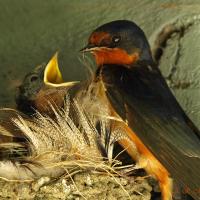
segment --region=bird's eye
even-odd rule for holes
[[[38,80],[38,76],[34,75],[30,78],[31,83],[32,82],[34,82]]]
[[[121,37],[119,36],[114,36],[112,39],[113,42],[115,43],[119,43],[121,39]]]

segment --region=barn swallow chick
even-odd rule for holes
[[[47,65],[43,64],[43,65],[37,67],[33,72],[26,75],[22,83],[19,87],[16,95],[16,99],[17,109],[27,114],[32,114],[36,110],[42,113],[47,113],[51,114],[51,110],[49,108],[48,102],[52,103],[61,108],[63,105],[64,98],[69,88],[78,83],[78,81],[68,82],[64,82],[62,75],[59,68],[58,61],[58,54],[56,53],[50,60]]]

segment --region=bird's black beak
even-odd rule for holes
[[[81,49],[80,52],[84,53],[85,52],[91,52],[95,50],[99,50],[101,47],[96,46],[92,44],[88,44],[88,45]]]
[[[91,44],[89,44],[87,45],[79,51],[81,52],[84,53],[82,52],[87,52],[92,51],[93,48],[94,50],[95,46]]]

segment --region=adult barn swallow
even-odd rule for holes
[[[96,72],[96,80],[98,80],[103,84],[104,92],[113,115],[118,116],[122,119],[121,125],[130,139],[134,142],[140,157],[134,156],[134,146],[123,141],[120,143],[137,162],[137,166],[144,168],[147,172],[158,180],[161,190],[163,200],[172,200],[172,179],[178,183],[183,190],[197,200],[200,199],[200,132],[185,113],[170,90],[158,67],[153,61],[149,44],[144,33],[135,23],[125,20],[118,20],[103,25],[99,27],[90,34],[88,45],[81,51],[86,52],[90,52],[94,55],[98,68]]]

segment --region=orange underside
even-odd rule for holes
[[[99,50],[95,50],[93,53],[95,57],[97,65],[110,64],[122,64],[127,65],[131,64],[135,62],[139,59],[139,54],[140,53],[136,52],[130,55],[124,50],[119,48],[111,48],[113,49],[106,48],[102,48]]]
[[[128,124],[123,121],[113,121],[112,126],[112,131],[119,130],[119,129],[126,133],[127,137],[128,136],[129,140],[125,139],[122,139],[117,142],[127,151],[127,152],[137,164],[143,168],[150,175],[156,178],[156,179],[159,183],[162,195],[162,200],[172,200],[172,180],[169,173],[165,167],[161,164],[151,152],[143,143],[137,135],[128,125]],[[114,111],[111,104],[107,100],[105,93],[102,92],[98,94],[102,97],[100,98],[105,98],[105,103],[107,103],[110,109],[110,115],[116,118],[119,118],[118,114]]]
[[[113,129],[121,127],[126,133],[130,140],[127,140],[123,139],[119,141],[120,145],[126,150],[133,159],[134,160],[140,164],[140,159],[141,157],[145,164],[146,165],[142,166],[146,171],[148,174],[154,176],[158,181],[161,189],[162,195],[162,200],[172,200],[172,182],[170,176],[169,178],[169,173],[165,167],[161,164],[151,152],[128,126],[125,122],[115,122],[117,123],[113,123]],[[93,53],[95,57],[97,65],[110,64],[120,64],[129,65],[135,62],[139,59],[139,54],[140,53],[136,52],[131,55],[130,55],[124,50],[117,48],[111,48],[113,49],[105,48],[99,48],[101,49],[94,50]],[[112,108],[112,105],[109,105],[111,114],[113,116],[118,117],[118,116]],[[136,150],[137,148],[137,150],[139,154],[139,159],[136,153],[135,154]],[[104,94],[100,94],[101,99],[103,95]],[[110,104],[109,101],[108,104]],[[135,146],[133,144],[134,142]],[[136,149],[135,148],[136,145]]]
[[[132,130],[124,123],[119,122],[121,123],[120,125],[127,134],[130,139],[135,145],[140,155],[145,162],[146,163],[144,167],[145,171],[150,175],[154,176],[159,182],[162,194],[162,200],[171,200],[172,198],[172,193],[171,195],[172,189],[172,183],[170,178],[169,177],[169,173],[167,170],[155,157],[142,142]],[[131,144],[131,142],[127,140],[121,140],[119,142],[122,147],[127,149],[127,151],[132,158],[137,161],[140,161],[135,158],[135,148],[133,148],[133,144]]]

